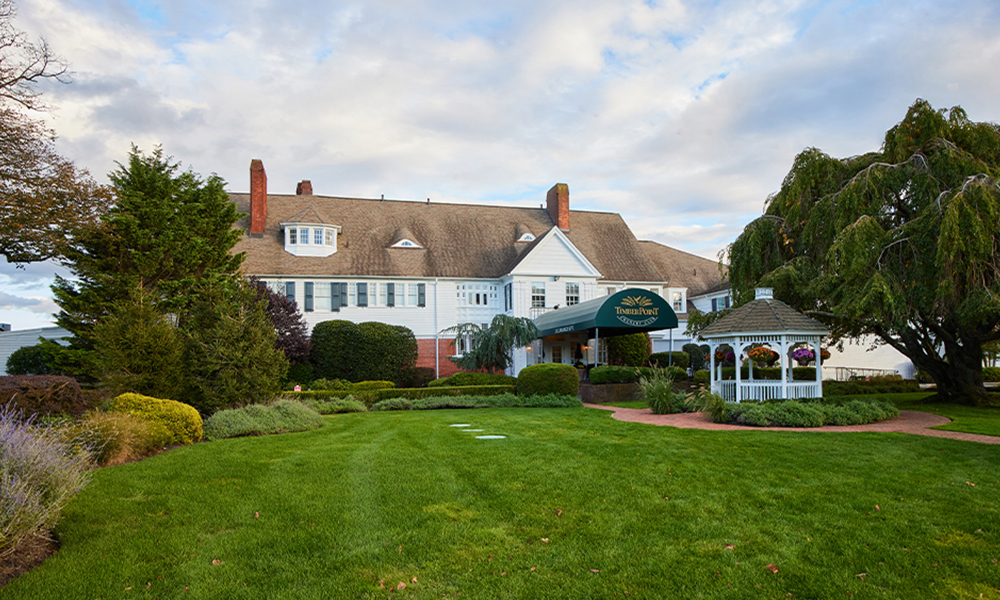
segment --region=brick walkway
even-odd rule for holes
[[[663,415],[653,414],[650,409],[634,409],[592,404],[586,404],[587,407],[614,411],[613,418],[622,421],[643,423],[689,429],[722,430],[812,431],[817,432],[895,432],[975,442],[987,444],[1000,444],[1000,436],[994,436],[930,429],[932,427],[948,423],[952,421],[946,417],[918,411],[900,411],[899,417],[891,420],[866,425],[850,426],[829,426],[813,428],[758,427],[713,423],[705,413],[686,413]]]

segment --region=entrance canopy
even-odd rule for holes
[[[678,324],[677,316],[665,299],[654,293],[644,289],[632,288],[613,294],[542,314],[534,320],[539,330],[539,336],[543,337],[580,331],[597,332],[603,337],[676,328]]]

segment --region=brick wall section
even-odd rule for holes
[[[250,205],[251,221],[249,233],[251,237],[263,237],[267,213],[267,179],[263,164],[260,159],[252,159],[250,167]]]
[[[451,339],[438,339],[438,346],[439,357],[438,366],[438,377],[447,377],[461,371],[454,363],[446,357],[455,354],[455,348]],[[435,339],[417,339],[418,349],[418,359],[416,365],[418,367],[424,367],[435,368]]]

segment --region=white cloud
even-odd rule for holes
[[[143,3],[145,13],[111,0],[39,0],[22,4],[19,25],[46,39],[73,64],[77,84],[46,87],[46,96],[60,108],[52,121],[61,151],[101,178],[126,156],[131,142],[148,149],[155,143],[200,173],[219,172],[236,192],[247,190],[249,159],[264,158],[271,190],[291,192],[297,180],[311,179],[317,193],[461,201],[502,201],[536,205],[555,181],[570,183],[573,207],[621,212],[638,235],[711,257],[761,211],[766,195],[777,190],[796,153],[812,145],[839,157],[877,149],[886,130],[900,120],[917,96],[943,108],[962,103],[974,120],[999,120],[1000,7],[994,3],[966,0],[947,3],[814,1],[716,2],[585,0],[578,2],[405,1],[401,2],[199,2]]]

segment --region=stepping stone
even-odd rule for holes
[[[475,440],[476,439],[506,439],[507,436],[501,435],[483,435],[481,436],[476,436]]]

